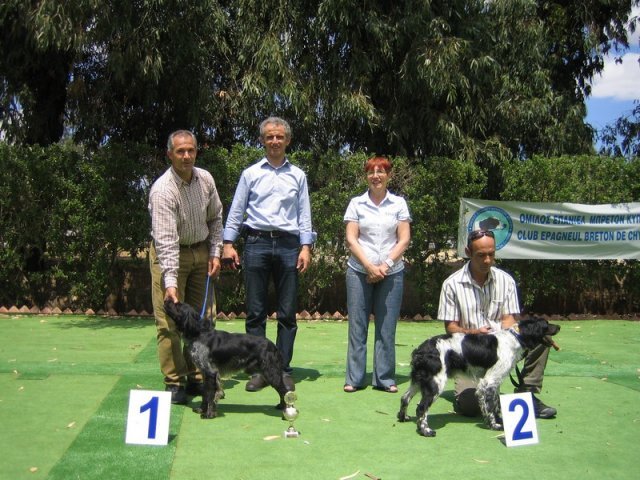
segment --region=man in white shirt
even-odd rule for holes
[[[501,329],[508,329],[517,322],[515,316],[520,313],[516,284],[510,275],[494,266],[495,258],[495,240],[493,232],[489,230],[475,230],[469,234],[465,252],[469,259],[465,266],[448,277],[443,283],[439,300],[438,319],[444,320],[446,333],[490,334]],[[530,391],[533,396],[535,415],[539,418],[552,418],[557,414],[556,409],[546,405],[533,394],[540,393],[549,352],[549,347],[542,345],[527,353],[522,373],[522,382],[516,391]],[[461,377],[456,380],[454,407],[456,412],[468,416],[476,416],[481,413],[475,394],[476,381]]]

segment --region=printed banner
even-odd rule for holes
[[[468,233],[477,229],[492,230],[496,240],[496,257],[508,259],[640,259],[640,202],[600,205],[592,205],[565,203],[519,202],[504,202],[461,198],[457,251],[463,257]]]

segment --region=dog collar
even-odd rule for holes
[[[520,325],[516,324],[509,328],[509,332],[515,337],[522,346],[524,346],[519,331],[519,326]]]

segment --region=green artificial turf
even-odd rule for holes
[[[45,317],[0,315],[0,419],[2,423],[0,479],[129,479],[308,479],[373,478],[390,479],[459,477],[467,479],[533,477],[544,479],[567,479],[636,478],[636,455],[640,441],[640,323],[621,321],[564,321],[557,339],[563,350],[551,354],[541,398],[558,409],[558,418],[537,421],[540,444],[506,448],[499,433],[485,429],[478,420],[453,415],[449,390],[433,406],[429,424],[438,431],[435,438],[422,438],[415,432],[415,423],[398,423],[395,417],[401,396],[367,389],[350,394],[343,393],[347,323],[334,321],[300,322],[294,361],[300,438],[284,440],[282,433],[288,425],[274,408],[278,395],[270,389],[251,394],[243,389],[247,377],[240,374],[225,381],[226,398],[220,401],[218,418],[204,421],[188,407],[172,406],[168,446],[129,445],[124,443],[129,391],[138,388],[157,390],[163,389],[155,352],[155,328],[151,319],[60,316]],[[397,379],[401,393],[408,385],[410,351],[427,337],[442,332],[441,323],[399,323],[397,335]],[[230,331],[244,331],[243,321],[219,322],[218,328]],[[269,322],[268,336],[275,336],[275,322]],[[501,391],[512,392],[508,380]],[[416,397],[408,409],[414,414]]]

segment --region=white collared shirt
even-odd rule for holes
[[[367,191],[362,195],[352,198],[344,215],[344,223],[353,222],[358,223],[359,231],[358,241],[369,261],[375,265],[381,264],[388,258],[389,254],[397,242],[397,226],[400,221],[412,221],[406,201],[401,197],[387,191],[385,198],[377,206],[372,202]],[[348,261],[348,266],[361,273],[367,273],[363,265],[352,255]],[[389,274],[397,273],[405,267],[401,259],[390,269]]]
[[[475,329],[486,326],[497,332],[501,329],[502,316],[510,314],[515,315],[520,313],[517,290],[515,280],[507,273],[496,267],[491,267],[487,280],[481,287],[472,278],[469,269],[469,261],[464,267],[450,275],[443,283],[439,300],[438,319],[445,321],[457,321],[463,329]]]

